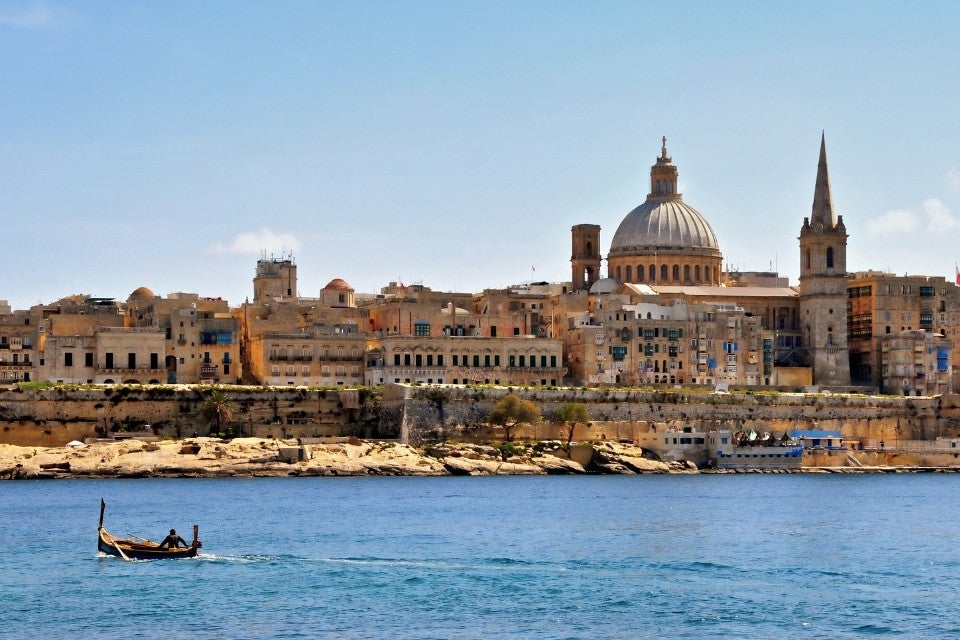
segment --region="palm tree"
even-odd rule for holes
[[[220,434],[222,425],[227,422],[233,420],[234,416],[233,406],[222,390],[213,390],[207,397],[202,405],[200,413],[202,417],[208,425],[214,425],[216,434]]]

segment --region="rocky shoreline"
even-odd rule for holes
[[[228,440],[201,438],[152,442],[127,440],[60,447],[25,447],[0,444],[0,479],[188,477],[393,476],[505,475],[547,475],[603,473],[697,473],[696,466],[683,462],[661,462],[643,458],[641,448],[617,444],[595,445],[586,465],[569,458],[565,449],[557,443],[519,444],[501,448],[485,445],[459,444],[418,448],[394,442],[350,440],[334,443],[314,444],[258,438],[239,438]]]
[[[689,462],[663,462],[645,458],[640,447],[610,442],[579,446],[570,454],[559,442],[509,443],[500,447],[471,444],[445,444],[422,448],[393,442],[352,439],[333,443],[305,444],[301,442],[254,438],[218,439],[213,437],[151,442],[130,439],[59,447],[28,447],[0,444],[0,476],[1,480],[84,478],[143,478],[176,477],[206,478],[239,477],[527,475],[747,473],[877,473],[958,472],[957,468],[906,467],[806,467],[796,470],[747,469],[729,470],[701,470]]]

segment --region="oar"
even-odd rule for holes
[[[122,549],[118,544],[116,541],[112,541],[114,546],[120,554],[122,558],[126,561],[131,561],[131,559],[126,555]]]

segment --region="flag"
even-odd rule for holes
[[[955,263],[955,284],[960,287],[960,267],[958,267]]]
[[[531,270],[534,271],[535,271],[535,267],[533,266],[531,266]],[[958,273],[960,273],[959,271]],[[960,277],[959,275],[958,277]]]

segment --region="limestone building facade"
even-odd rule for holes
[[[919,331],[943,336],[950,351],[955,351],[960,333],[960,287],[943,277],[898,275],[879,271],[863,271],[853,274],[847,283],[851,375],[855,381],[895,391],[904,388],[902,383],[889,388],[889,382],[884,382],[882,341],[886,336]],[[920,388],[920,380],[916,380],[907,387],[914,389]]]

